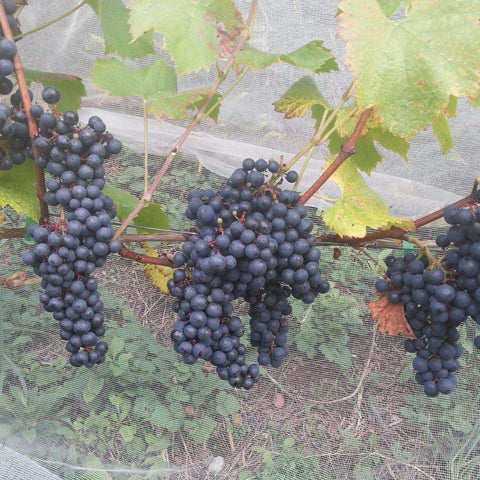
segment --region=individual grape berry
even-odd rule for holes
[[[298,173],[294,171],[288,171],[285,176],[286,180],[290,183],[294,183],[297,181],[298,177]]]
[[[60,94],[59,90],[55,87],[47,87],[43,89],[42,94],[42,98],[46,103],[50,104],[54,104],[59,102],[61,94]]]

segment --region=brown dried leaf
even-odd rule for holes
[[[285,402],[284,399],[283,395],[282,395],[279,393],[275,393],[273,401],[274,406],[277,408],[281,408],[283,407]]]
[[[210,363],[204,362],[202,366],[202,371],[205,373],[212,373],[216,372],[216,367]]]
[[[396,335],[404,335],[410,338],[414,337],[413,332],[405,317],[403,304],[400,303],[395,305],[390,303],[388,300],[387,295],[383,295],[377,300],[371,301],[368,306],[371,312],[372,317],[374,320],[378,320],[378,328],[381,333],[386,333],[393,336]]]
[[[243,419],[239,412],[237,413],[232,423],[236,427],[240,426],[243,422]]]
[[[338,259],[340,258],[341,254],[341,250],[337,247],[335,247],[334,250],[333,255],[333,259],[337,260]]]
[[[188,404],[185,408],[185,412],[188,417],[195,417],[195,408],[192,406],[188,406]]]

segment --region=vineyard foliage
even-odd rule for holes
[[[192,90],[180,90],[178,81],[181,76],[213,68],[215,64],[235,53],[234,72],[237,76],[250,74],[285,63],[305,72],[272,107],[289,118],[310,115],[316,121],[315,130],[322,128],[321,143],[327,142],[331,153],[335,156],[352,132],[359,114],[366,108],[374,108],[356,148],[356,153],[332,178],[342,189],[342,198],[322,215],[328,227],[341,235],[362,236],[367,228],[412,227],[410,221],[391,217],[383,200],[365,185],[361,172],[370,174],[382,159],[378,144],[407,159],[409,141],[430,124],[444,152],[448,152],[453,142],[447,119],[455,116],[458,97],[468,97],[472,104],[477,104],[480,79],[478,17],[480,6],[473,0],[439,0],[426,2],[341,0],[337,17],[339,34],[346,42],[348,62],[340,66],[320,37],[291,52],[264,52],[255,46],[254,25],[249,34],[250,38],[238,53],[235,49],[247,26],[233,0],[174,1],[170,0],[130,1],[126,7],[121,0],[88,0],[83,8],[91,7],[98,16],[104,37],[106,58],[96,60],[92,67],[91,79],[98,88],[118,97],[133,97],[146,104],[146,110],[160,121],[179,120],[196,113],[207,97],[210,87],[206,85]],[[33,166],[28,162],[24,167],[0,172],[0,206],[8,205],[31,218],[37,218]],[[63,94],[58,109],[77,109],[85,93],[85,80],[62,72],[42,72],[30,70],[26,64],[26,78],[29,83],[57,86]],[[329,105],[319,89],[318,77],[329,71],[331,75],[342,67],[353,72],[353,85],[338,105]],[[141,212],[136,224],[168,229],[168,220],[161,212],[161,207],[153,206]],[[113,191],[113,186],[106,186],[118,205],[120,220],[125,217],[135,201],[126,191]],[[205,110],[215,122],[221,114],[222,92],[218,90]],[[134,68],[127,60],[149,56],[148,67]],[[160,35],[160,47],[168,52],[169,59],[156,48],[155,35]],[[455,29],[455,42],[451,41],[451,30]]]

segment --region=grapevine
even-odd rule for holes
[[[452,145],[447,118],[455,116],[458,97],[467,97],[474,106],[478,103],[480,65],[477,60],[478,17],[458,2],[443,1],[441,29],[429,30],[437,1],[405,7],[405,29],[390,19],[392,6],[376,4],[364,9],[361,0],[342,0],[338,10],[339,32],[347,44],[346,58],[355,76],[336,105],[328,103],[313,76],[339,69],[333,54],[317,39],[288,54],[262,52],[250,45],[259,0],[252,0],[245,20],[233,1],[191,3],[200,11],[190,18],[192,32],[202,32],[193,43],[177,38],[178,25],[166,27],[150,2],[108,3],[83,1],[57,18],[22,34],[17,18],[27,2],[18,0],[0,0],[0,95],[9,96],[10,104],[0,103],[0,175],[14,174],[31,165],[35,170],[39,214],[10,202],[16,211],[39,220],[27,229],[36,245],[22,257],[40,278],[28,279],[20,273],[0,281],[1,286],[41,283],[40,303],[57,321],[73,367],[91,367],[106,360],[108,346],[102,339],[105,333],[103,306],[94,272],[103,266],[112,252],[147,266],[144,271],[160,289],[173,296],[171,341],[184,362],[192,365],[200,359],[215,365],[218,376],[234,387],[250,390],[260,379],[260,366],[279,368],[289,353],[288,335],[292,297],[310,305],[331,288],[319,265],[321,244],[346,245],[365,253],[361,246],[384,246],[383,239],[411,241],[421,252],[386,258],[387,272],[375,284],[376,292],[405,316],[392,332],[413,333],[404,343],[406,351],[414,354],[415,379],[430,397],[453,392],[462,351],[458,328],[470,317],[480,325],[480,215],[476,181],[473,192],[452,205],[414,220],[393,217],[382,199],[365,184],[363,174],[370,174],[382,157],[376,150],[377,143],[403,157],[413,136],[431,124],[445,154]],[[163,234],[126,233],[153,204],[159,217],[165,214],[153,195],[194,129],[209,118],[216,120],[222,103],[247,74],[281,62],[308,71],[273,106],[288,119],[311,113],[315,133],[299,152],[286,161],[245,159],[219,191],[209,189],[188,191],[185,219],[196,223],[174,232],[169,225],[145,226]],[[141,97],[144,117],[143,193],[131,202],[106,195],[105,163],[123,147],[97,115],[81,126],[76,109],[57,106],[69,91],[52,86],[58,78],[42,71],[28,78],[14,41],[44,29],[82,8],[92,8],[100,20],[107,52],[116,58],[98,59],[92,68],[92,83],[114,96]],[[182,134],[162,152],[163,160],[150,178],[155,162],[149,162],[148,117],[186,119],[190,110],[196,110]],[[437,258],[423,243],[406,234],[443,217],[451,228],[435,240],[442,254]],[[306,206],[328,180],[336,183],[343,195],[314,219]],[[161,59],[141,68],[132,68],[118,59],[133,59],[156,53],[151,32],[162,34],[171,62]],[[179,92],[179,76],[215,67],[218,75],[210,86]],[[316,148],[327,143],[331,155],[302,193],[296,191],[306,179],[307,165],[313,165]],[[175,255],[154,251],[148,243],[145,255],[126,247],[127,242],[171,241],[181,243]],[[247,346],[240,342],[244,334],[240,303],[248,313],[251,345],[257,349],[256,363],[247,363]],[[385,63],[384,46],[397,37],[409,62],[394,58]],[[449,20],[466,29],[457,48],[444,38]],[[174,2],[158,0],[173,22],[183,21]],[[336,232],[314,237],[314,220]],[[0,232],[0,238],[23,237],[24,228]],[[41,101],[28,88],[29,82],[43,83]],[[452,65],[463,65],[453,73],[435,57],[442,54]],[[368,37],[373,24],[384,25],[376,38]],[[301,159],[305,161],[300,176],[290,168]],[[117,229],[112,226],[118,211],[121,220]],[[70,75],[60,76],[62,81],[78,81]],[[480,350],[480,335],[473,341]]]

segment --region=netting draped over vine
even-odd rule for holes
[[[38,304],[39,285],[9,290],[0,287],[0,392],[0,439],[7,447],[0,450],[0,480],[64,478],[74,480],[204,479],[208,478],[277,480],[406,479],[465,480],[480,477],[478,388],[480,360],[472,345],[475,328],[462,326],[461,334],[466,351],[454,395],[431,400],[421,395],[412,379],[411,357],[405,355],[401,339],[375,334],[367,308],[379,270],[375,262],[349,247],[342,247],[340,258],[334,259],[333,248],[322,247],[322,268],[333,289],[310,307],[294,301],[290,358],[280,370],[269,369],[253,392],[236,392],[219,380],[209,367],[181,365],[168,337],[174,320],[170,298],[158,292],[144,276],[141,266],[122,259],[110,260],[98,273],[108,321],[109,361],[95,369],[74,371],[68,368],[55,322]],[[189,229],[183,216],[187,192],[194,188],[217,188],[245,157],[290,158],[310,139],[315,121],[308,117],[287,120],[271,106],[303,73],[291,65],[279,64],[265,71],[249,73],[223,104],[217,126],[208,120],[193,132],[161,183],[154,199],[164,205],[173,229]],[[472,180],[478,173],[480,112],[461,100],[456,117],[449,120],[455,142],[448,155],[444,155],[430,127],[413,139],[407,161],[379,146],[384,161],[365,180],[386,202],[393,215],[415,218],[462,198],[471,190]],[[345,61],[345,42],[337,37],[337,1],[291,0],[262,0],[256,16],[254,46],[270,52],[291,51],[312,40],[322,39],[342,67]],[[92,9],[83,7],[54,26],[30,35],[17,44],[26,68],[90,77],[93,60],[105,55],[99,22]],[[82,103],[81,121],[98,114],[126,147],[117,161],[106,164],[110,182],[139,196],[143,188],[143,129],[142,102],[136,98],[111,97],[87,82],[88,95]],[[188,123],[149,119],[150,169],[153,174]],[[22,31],[27,31],[74,7],[74,3],[45,0],[30,3],[21,13]],[[1,279],[25,268],[20,260],[26,244],[21,239],[0,241]],[[352,79],[350,70],[319,75],[315,80],[329,102],[336,103]],[[299,189],[308,189],[329,156],[327,147],[315,150]],[[341,194],[338,187],[330,181],[309,204],[324,210]],[[211,85],[216,71],[181,76],[182,90]],[[446,227],[440,222],[421,232],[428,239]],[[374,259],[381,261],[392,251],[367,249]],[[147,65],[154,57],[127,61],[136,66]],[[174,252],[179,244],[162,244],[161,251]],[[249,9],[250,1],[236,2],[244,14]],[[158,49],[162,57],[169,60],[169,54]],[[237,307],[244,321],[247,312]]]

